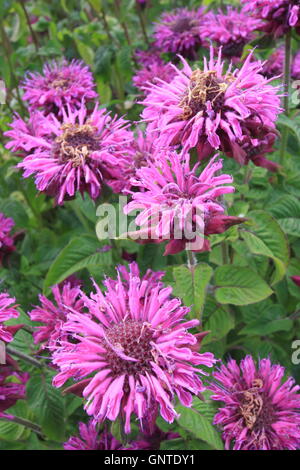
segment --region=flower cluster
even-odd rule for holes
[[[299,448],[300,436],[300,396],[298,392],[300,388],[291,377],[284,381],[285,369],[279,365],[272,365],[270,359],[261,359],[257,368],[252,357],[247,355],[239,365],[232,359],[226,364],[222,365],[218,371],[213,373],[214,380],[210,388],[214,393],[211,398],[225,403],[219,410],[213,422],[223,430],[223,437],[227,450],[232,444],[234,450],[295,450]]]
[[[93,78],[89,68],[80,61],[73,60],[69,64],[65,59],[58,62],[53,61],[44,65],[42,74],[36,73],[29,73],[23,82],[22,87],[24,91],[23,99],[28,102],[31,110],[42,109],[46,114],[53,113],[60,116],[64,107],[69,106],[73,111],[79,108],[83,99],[87,102],[96,98],[97,94],[94,90],[95,86]]]
[[[2,323],[11,319],[16,318],[20,315],[17,309],[17,305],[15,305],[15,298],[10,297],[8,293],[4,292],[0,294],[0,341],[10,342],[13,338],[11,330],[11,327],[5,325]]]
[[[81,312],[83,308],[83,302],[81,298],[81,288],[68,282],[61,286],[57,285],[52,288],[53,297],[55,302],[53,302],[42,295],[39,296],[41,306],[36,306],[29,314],[32,321],[44,323],[42,324],[44,325],[36,327],[33,337],[35,343],[42,343],[44,348],[49,348],[52,352],[61,340],[66,339],[67,335],[62,328],[66,321],[68,312],[74,310]]]
[[[278,166],[265,158],[265,154],[271,151],[277,134],[275,126],[277,115],[281,112],[280,99],[277,93],[278,88],[271,85],[269,80],[262,75],[262,62],[252,61],[253,53],[250,53],[240,69],[223,71],[224,66],[221,60],[221,48],[215,62],[211,48],[210,61],[204,60],[204,68],[192,70],[188,63],[182,58],[183,70],[173,67],[176,71],[176,76],[170,83],[164,82],[147,86],[149,92],[143,102],[144,108],[142,118],[149,123],[148,132],[160,132],[160,145],[182,145],[184,151],[196,148],[200,159],[207,157],[216,149],[220,149],[241,164],[246,164],[250,161],[257,165],[273,170]]]
[[[5,411],[16,403],[20,399],[24,399],[26,393],[25,386],[29,378],[29,374],[27,373],[17,371],[14,366],[8,365],[0,365],[0,417],[4,415],[5,417]]]
[[[5,257],[5,256],[9,254],[15,250],[14,242],[14,238],[10,235],[10,233],[15,224],[14,220],[12,218],[8,218],[2,213],[0,213],[0,263]]]
[[[174,70],[170,63],[165,64],[157,62],[154,62],[150,65],[145,67],[137,71],[133,78],[133,82],[136,87],[142,91],[146,91],[148,89],[144,87],[150,84],[157,84],[162,80],[166,82],[170,82],[175,74]]]
[[[283,72],[285,55],[284,46],[281,46],[274,51],[263,65],[263,69],[262,71],[263,75],[264,75],[269,78],[276,77],[280,76]]]
[[[131,144],[133,135],[128,129],[129,123],[122,118],[112,117],[104,109],[100,109],[96,106],[90,114],[85,105],[81,104],[80,108],[74,111],[69,108],[62,111],[62,121],[52,114],[45,116],[40,112],[35,119],[40,119],[40,125],[35,130],[35,135],[29,130],[27,124],[18,118],[12,125],[14,132],[8,131],[12,140],[7,146],[17,149],[24,149],[27,153],[26,157],[17,166],[23,169],[25,178],[34,175],[37,189],[55,198],[57,204],[62,204],[66,200],[74,198],[77,192],[88,192],[91,198],[95,199],[100,195],[103,181],[109,184],[117,180],[119,188],[123,186],[122,180],[121,161],[130,159]]]
[[[132,200],[124,209],[127,214],[135,209],[142,210],[136,219],[136,224],[142,227],[135,235],[148,240],[161,242],[165,240],[170,240],[166,246],[165,255],[180,252],[187,246],[194,251],[201,251],[209,249],[209,241],[203,237],[214,233],[221,233],[234,224],[241,223],[243,219],[224,215],[224,208],[218,200],[220,196],[234,191],[234,187],[230,185],[232,177],[225,174],[216,175],[222,167],[222,160],[216,161],[216,157],[212,159],[205,169],[197,176],[197,165],[190,170],[189,155],[179,155],[174,151],[162,152],[159,159],[136,171],[136,178],[132,178],[132,184],[143,188],[143,192],[132,192]]]
[[[57,387],[61,387],[70,377],[80,381],[75,387],[83,389],[83,396],[87,401],[85,407],[88,414],[100,422],[107,418],[113,421],[122,416],[126,433],[130,432],[130,419],[133,412],[137,416],[143,429],[143,420],[149,425],[150,416],[155,421],[158,412],[168,423],[172,422],[177,415],[174,405],[175,396],[186,406],[191,406],[193,396],[205,390],[199,376],[205,372],[196,366],[203,365],[210,367],[216,362],[211,353],[200,354],[193,349],[198,340],[187,330],[198,325],[198,320],[184,320],[189,308],[181,306],[180,300],[171,297],[172,289],[162,287],[160,282],[156,283],[153,277],[143,279],[131,270],[125,283],[121,279],[120,273],[116,282],[107,281],[105,294],[95,283],[96,292],[82,298],[89,315],[74,311],[68,314],[68,318],[63,328],[68,334],[69,339],[61,342],[61,347],[56,349],[53,356],[53,363],[61,369],[52,382]]]
[[[79,423],[79,431],[80,437],[72,436],[64,445],[64,450],[150,450],[154,448],[151,439],[151,437],[143,435],[142,439],[132,441],[126,446],[125,446],[115,438],[114,438],[112,434],[104,429],[99,431],[97,424],[91,419],[88,424]],[[168,440],[177,437],[177,435],[173,433],[164,433],[158,427],[155,431],[155,436],[157,441]]]
[[[199,8],[198,10],[189,10],[185,8],[181,8],[171,12],[163,13],[159,21],[155,25],[154,31],[155,45],[161,51],[169,53],[180,53],[186,57],[195,58],[196,49],[201,45],[200,29],[200,25],[203,18],[203,9]]]
[[[203,40],[204,41],[208,39],[215,42],[217,46],[222,46],[222,56],[231,59],[237,59],[241,57],[245,45],[256,37],[255,36],[254,31],[258,29],[262,24],[261,20],[255,18],[250,16],[244,12],[230,7],[228,7],[225,14],[221,10],[216,13],[210,12],[206,14],[203,21],[200,26],[200,33]]]
[[[300,8],[298,0],[240,0],[244,5],[245,11],[253,15],[257,18],[264,20],[264,24],[260,29],[266,33],[274,35],[275,37],[279,37],[283,35],[291,28],[296,28],[298,33],[300,29]]]

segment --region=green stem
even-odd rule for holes
[[[14,422],[15,423],[23,426],[31,430],[42,437],[44,437],[42,430],[40,426],[26,419],[15,416],[13,416],[9,415],[9,417],[5,417],[5,415],[2,415],[0,418],[10,422]]]
[[[190,250],[186,250],[187,258],[187,266],[192,272],[193,273],[195,268],[197,265],[197,260],[196,256],[194,252]]]
[[[104,9],[101,9],[101,17],[105,31],[109,39],[113,42],[113,38],[110,31],[109,25],[107,21]]]
[[[82,225],[89,234],[92,231],[89,225],[87,220],[82,213],[81,209],[78,206],[76,202],[77,201],[70,201],[69,205]]]
[[[284,91],[285,95],[283,99],[283,105],[285,114],[288,116],[289,112],[289,104],[290,84],[290,80],[291,58],[291,28],[287,33],[285,37],[285,52],[284,75]],[[280,151],[280,162],[283,163],[285,155],[288,138],[289,129],[285,126],[282,132],[282,135]]]
[[[223,240],[221,243],[222,261],[225,265],[229,263],[228,249],[227,242]]]
[[[24,3],[24,0],[19,0],[20,3],[25,15],[28,27],[30,31],[34,44],[36,52],[38,52],[39,48],[39,46],[37,36],[35,32],[32,27],[29,16]]]
[[[30,364],[41,369],[42,367],[43,369],[43,364],[42,364],[36,359],[32,357],[13,348],[12,346],[8,345],[6,347],[6,351],[12,355],[20,359],[21,359]]]
[[[12,53],[13,55],[13,50],[11,46],[9,38],[6,33],[3,23],[3,22],[0,21],[0,29],[1,39],[7,62],[11,76],[16,87],[17,98],[20,106],[23,111],[25,111],[25,107],[23,102],[21,98],[18,86],[18,81],[16,78],[12,64],[11,59]]]
[[[137,11],[141,27],[142,31],[145,41],[148,46],[150,45],[149,40],[147,35],[145,19],[144,13],[139,4],[137,4]]]
[[[121,7],[120,0],[114,0],[114,5],[115,13],[123,29],[125,36],[127,42],[130,47],[132,45],[130,37],[126,23],[122,20],[120,15]]]
[[[21,179],[20,182],[19,187],[22,194],[26,202],[34,216],[37,222],[38,227],[41,228],[42,226],[42,222],[41,215],[39,212],[32,204],[29,197],[28,197],[27,193],[23,188]]]

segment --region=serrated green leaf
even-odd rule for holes
[[[270,296],[273,292],[264,280],[258,276],[258,274],[246,267],[242,267],[230,265],[223,265],[225,266],[218,267],[215,272],[215,282],[217,287],[215,292],[216,300],[222,304],[245,305],[258,302]]]
[[[44,282],[44,289],[45,293],[49,292],[49,288],[54,285],[61,282],[70,275],[84,268],[95,267],[99,267],[100,270],[103,266],[111,264],[111,252],[100,252],[102,244],[96,239],[87,235],[82,237],[77,237],[70,241],[66,247],[61,251],[50,267]]]
[[[199,412],[192,408],[187,408],[182,406],[178,406],[177,411],[180,415],[177,421],[179,425],[183,428],[188,431],[197,438],[207,443],[215,449],[219,450],[223,450],[223,443],[219,433],[212,424],[211,420],[200,414]]]
[[[36,376],[32,376],[28,382],[26,387],[28,399],[28,404],[38,420],[38,423],[42,428],[43,433],[50,439],[58,441],[63,441],[65,433],[65,403],[60,391],[53,387],[51,377],[40,375]]]

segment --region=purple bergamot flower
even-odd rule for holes
[[[88,310],[88,315],[75,311],[68,314],[68,322],[62,327],[69,335],[69,340],[62,342],[62,346],[54,352],[53,362],[60,370],[53,382],[54,386],[61,387],[70,377],[79,381],[74,387],[83,388],[83,397],[87,400],[85,407],[88,414],[100,422],[106,419],[114,421],[120,416],[124,421],[125,433],[130,433],[130,419],[133,412],[138,418],[143,429],[143,420],[148,418],[149,414],[157,416],[159,412],[166,421],[171,423],[177,415],[175,408],[175,396],[185,406],[191,406],[193,397],[205,389],[199,377],[205,371],[195,366],[204,365],[211,367],[216,361],[211,353],[200,354],[191,349],[197,344],[197,338],[191,334],[187,330],[198,325],[198,320],[188,320],[184,318],[189,311],[189,307],[183,307],[179,299],[171,297],[172,288],[163,286],[131,274],[125,284],[119,276],[116,284],[109,283],[109,287],[104,294],[95,283],[96,293],[91,293],[90,297],[84,296],[85,306]]]
[[[4,292],[0,294],[0,341],[11,342],[13,338],[13,336],[10,330],[10,327],[3,325],[4,322],[14,318],[18,318],[19,314],[17,307],[15,303],[16,299],[12,297],[10,297],[8,293]]]
[[[259,19],[265,20],[265,22],[260,29],[268,34],[272,34],[276,37],[279,37],[285,34],[290,28],[295,27],[298,33],[300,26],[300,9],[299,0],[241,0],[244,5],[244,10]]]
[[[148,85],[160,83],[160,80],[163,80],[165,82],[170,82],[173,78],[175,76],[175,72],[173,68],[170,63],[165,63],[153,62],[152,64],[145,67],[137,71],[132,80],[135,86],[144,93],[147,93],[147,88],[144,87]]]
[[[203,40],[204,41],[208,39],[214,42],[218,47],[222,45],[222,56],[231,59],[237,59],[241,57],[245,45],[255,38],[254,31],[258,29],[262,24],[261,20],[252,17],[242,11],[240,11],[229,6],[224,14],[220,9],[217,13],[211,11],[204,16],[204,19],[200,26],[200,33]]]
[[[28,313],[32,321],[41,322],[43,325],[36,327],[33,337],[35,343],[42,343],[43,348],[49,348],[52,352],[59,345],[60,341],[67,338],[66,332],[62,328],[67,318],[67,313],[73,309],[80,313],[83,309],[83,302],[81,298],[81,291],[80,286],[71,284],[68,282],[60,286],[57,285],[52,288],[52,293],[54,298],[53,302],[43,295],[39,295],[40,306],[37,306]]]
[[[161,146],[174,145],[182,145],[184,151],[194,148],[198,150],[199,159],[203,159],[212,154],[214,150],[220,149],[241,164],[246,164],[251,160],[254,164],[273,170],[277,168],[276,164],[265,159],[263,155],[271,150],[277,133],[275,123],[277,116],[281,111],[280,98],[277,94],[278,88],[271,85],[269,80],[262,75],[262,62],[251,62],[254,53],[250,53],[240,69],[232,70],[232,66],[224,73],[220,47],[217,62],[213,57],[213,48],[208,63],[204,57],[204,68],[192,70],[184,58],[182,71],[173,66],[176,71],[176,77],[169,83],[162,81],[158,84],[152,84],[147,87],[149,92],[142,103],[145,107],[141,117],[149,123],[148,132],[160,132],[159,142]]]
[[[276,49],[264,63],[263,66],[262,74],[269,78],[275,77],[278,78],[278,77],[283,74],[285,53],[284,46],[281,45],[281,46]]]
[[[12,237],[10,233],[15,224],[14,220],[12,218],[8,218],[2,213],[0,213],[0,263],[3,259],[3,258],[11,253],[15,250],[14,242],[14,238]]]
[[[24,399],[26,394],[25,386],[29,378],[29,374],[25,372],[20,372],[14,367],[10,365],[0,365],[0,415],[6,416],[5,409],[6,410],[11,407],[20,399]],[[7,416],[9,418],[10,415]]]
[[[29,105],[32,110],[40,109],[47,114],[50,113],[61,116],[63,107],[67,105],[73,110],[80,108],[83,99],[87,102],[96,98],[98,94],[94,91],[95,85],[91,72],[88,67],[82,61],[73,60],[68,63],[65,59],[61,61],[54,61],[44,65],[42,74],[36,73],[29,73],[21,85],[24,90],[23,99],[29,102]]]
[[[292,66],[291,75],[293,79],[298,80],[300,79],[300,51],[298,51],[295,55],[293,59]]]
[[[139,49],[135,51],[135,57],[137,64],[141,67],[148,67],[152,65],[154,63],[162,65],[164,63],[161,57],[160,58],[159,50],[153,45],[152,45],[147,49],[149,50],[141,50]]]
[[[218,171],[222,169],[222,160],[212,159],[198,177],[196,171],[199,164],[190,170],[189,155],[182,156],[173,151],[167,152],[163,151],[155,163],[150,163],[136,172],[136,177],[132,179],[132,184],[144,189],[139,192],[132,192],[132,201],[124,208],[125,214],[135,210],[141,211],[134,222],[142,228],[133,233],[129,233],[132,237],[150,241],[162,242],[168,240],[164,255],[173,254],[181,251],[187,247],[193,251],[202,251],[210,249],[209,241],[204,236],[215,233],[222,233],[232,225],[243,222],[243,218],[224,216],[224,207],[217,197],[234,191],[234,187],[229,185],[233,180],[231,176],[226,174],[217,175]]]
[[[159,20],[155,25],[154,30],[155,46],[163,52],[178,53],[186,57],[195,58],[195,52],[201,44],[201,40],[199,27],[203,18],[203,11],[202,7],[197,10],[189,10],[186,8],[181,8],[170,12],[166,12],[162,14]]]
[[[210,387],[214,394],[210,397],[214,400],[224,402],[224,407],[220,408],[213,422],[222,429],[226,450],[233,446],[233,450],[295,450],[300,448],[300,396],[297,392],[300,388],[291,377],[284,381],[285,368],[279,365],[272,365],[270,359],[262,359],[256,367],[252,356],[246,356],[239,365],[232,358],[227,365],[223,364],[213,375],[215,379]]]
[[[150,450],[149,442],[143,440],[130,442],[126,447],[109,432],[104,429],[100,431],[97,428],[97,424],[91,419],[88,424],[79,423],[79,431],[80,437],[72,436],[64,445],[64,450],[146,450]]]
[[[22,130],[11,136],[13,140],[8,146],[25,149],[29,154],[17,165],[24,170],[24,178],[34,175],[37,189],[55,198],[58,205],[62,204],[66,200],[74,198],[77,191],[83,193],[87,191],[93,200],[99,197],[104,180],[108,185],[116,180],[122,182],[121,160],[131,158],[129,154],[133,135],[128,129],[129,123],[122,118],[112,117],[103,109],[95,108],[92,113],[88,113],[84,103],[79,110],[73,111],[69,108],[67,112],[63,111],[61,123],[53,114],[46,116],[39,112],[39,117],[41,121],[38,135],[33,136],[31,132],[27,132],[25,123]],[[20,122],[17,127],[20,129]]]

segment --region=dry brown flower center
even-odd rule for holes
[[[255,427],[261,427],[263,428],[273,422],[273,408],[271,404],[265,398],[262,389],[263,385],[263,381],[260,379],[254,379],[252,386],[249,390],[243,392],[243,395],[240,407],[240,412],[244,420],[246,426],[250,431]]]
[[[186,17],[183,17],[172,23],[171,26],[172,31],[179,33],[181,33],[185,31],[189,31],[194,25],[194,21],[190,18]]]
[[[199,112],[206,110],[206,103],[210,100],[213,110],[217,111],[222,108],[224,101],[224,96],[229,84],[235,79],[230,73],[221,79],[217,77],[217,71],[212,71],[204,72],[197,68],[191,75],[189,87],[178,105],[183,108],[182,119],[186,120],[194,116]]]
[[[74,167],[80,166],[87,157],[93,152],[99,149],[99,139],[96,134],[96,128],[89,124],[80,125],[68,123],[62,125],[62,134],[55,139],[55,150],[58,155],[59,161],[66,162],[71,160]]]
[[[66,90],[69,86],[69,80],[67,79],[62,78],[58,78],[54,80],[53,80],[51,84],[53,88],[60,89]]]

